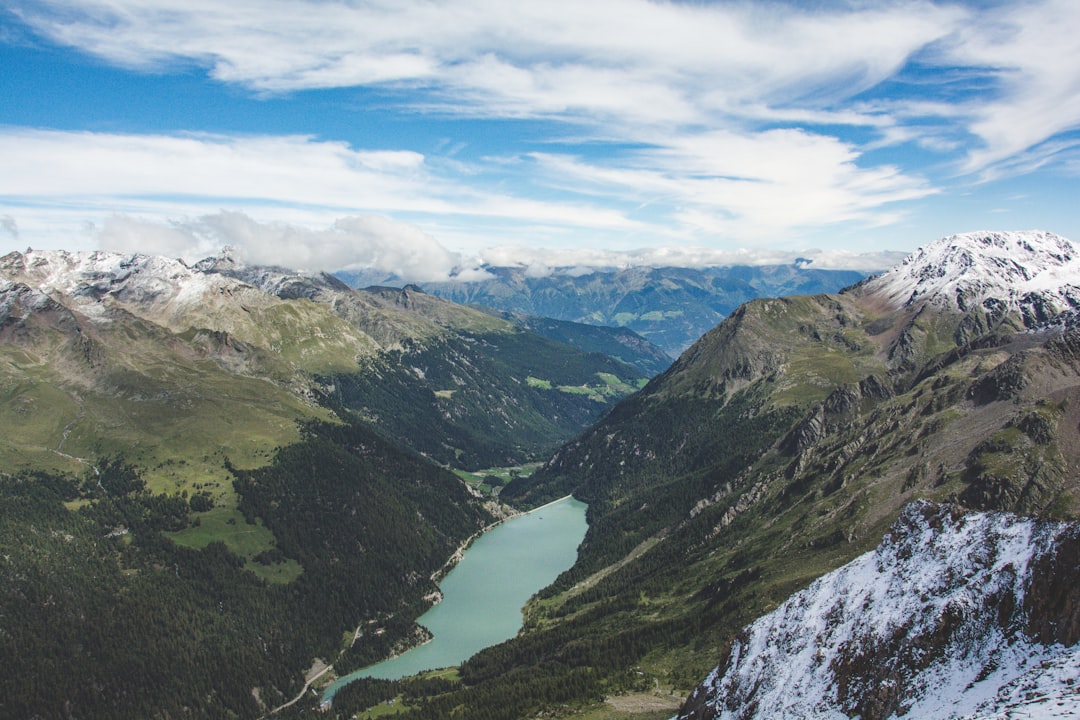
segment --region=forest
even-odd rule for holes
[[[150,492],[134,467],[117,457],[102,459],[83,477],[0,475],[0,668],[0,717],[259,717],[297,692],[313,657],[334,661],[347,646],[341,632],[369,620],[394,616],[403,632],[428,606],[423,597],[435,589],[431,577],[459,544],[492,519],[453,474],[408,451],[401,451],[358,423],[307,424],[301,443],[279,449],[271,466],[245,472],[232,467],[241,510],[252,522],[257,518],[274,533],[277,556],[299,562],[303,573],[290,583],[270,583],[254,574],[219,541],[198,550],[173,543],[165,534],[187,523],[189,501]]]

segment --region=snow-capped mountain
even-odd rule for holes
[[[911,254],[899,265],[863,284],[863,290],[886,300],[893,308],[926,304],[966,312],[979,306],[995,312],[1006,309],[1020,312],[1026,325],[1033,326],[1063,311],[1080,307],[1080,249],[1068,239],[1046,231],[992,232],[980,231],[949,236],[930,243]]]
[[[1079,525],[1028,519],[1005,513],[964,513],[954,507],[921,501],[909,505],[878,548],[820,579],[744,630],[734,643],[725,662],[716,668],[688,700],[679,720],[775,718],[829,719],[859,716],[864,720],[905,716],[923,720],[939,718],[1076,717],[1080,712],[1080,535]]]
[[[58,251],[13,252],[0,259],[0,277],[48,296],[61,295],[69,305],[92,319],[103,319],[110,307],[116,303],[139,315],[175,328],[186,327],[210,310],[218,297],[246,292],[248,302],[258,302],[258,296],[263,294],[247,284],[233,278],[192,269],[179,260],[139,254],[122,254],[103,251],[74,252]]]

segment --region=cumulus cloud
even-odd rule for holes
[[[492,278],[486,267],[523,267],[529,276],[541,277],[553,274],[585,274],[596,270],[646,266],[702,267],[736,265],[793,264],[802,259],[815,267],[869,271],[884,269],[903,259],[900,253],[859,253],[813,249],[794,251],[760,250],[723,250],[685,246],[618,251],[589,248],[540,248],[532,246],[498,246],[468,256],[446,249],[438,240],[414,226],[379,216],[351,216],[339,218],[328,226],[316,228],[278,221],[260,221],[240,212],[223,212],[167,223],[113,215],[96,230],[96,240],[102,248],[116,252],[152,254],[180,258],[190,263],[219,254],[226,246],[242,263],[275,266],[307,271],[372,270],[404,282],[479,281]]]
[[[118,253],[157,255],[182,259],[190,263],[219,252],[222,244],[185,228],[122,215],[113,215],[106,218],[99,227],[95,225],[90,229],[102,249]]]
[[[377,216],[355,216],[340,218],[328,227],[315,229],[279,221],[261,222],[239,212],[223,212],[166,224],[122,216],[109,217],[103,224],[97,238],[103,248],[118,252],[156,254],[178,257],[191,262],[219,253],[225,247],[233,248],[238,257],[248,264],[277,266],[308,271],[355,269],[371,269],[415,281],[445,280],[461,264],[461,257],[443,247],[439,242],[416,227]]]

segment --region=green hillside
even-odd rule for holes
[[[81,479],[46,475],[0,475],[0,616],[14,620],[0,636],[0,717],[257,717],[296,694],[313,657],[346,663],[358,652],[341,634],[363,622],[393,613],[406,625],[428,606],[422,598],[436,589],[431,578],[463,539],[492,520],[455,476],[410,453],[399,451],[359,425],[316,423],[305,427],[302,441],[281,449],[267,466],[250,472],[233,469],[240,512],[225,525],[260,539],[249,546],[191,533],[189,519],[196,500],[152,491],[134,466],[115,460],[97,463],[99,474],[86,472]],[[410,568],[410,580],[402,583],[401,568]]]

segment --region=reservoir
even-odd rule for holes
[[[516,635],[523,623],[522,609],[527,600],[573,564],[587,528],[585,516],[586,504],[571,498],[566,498],[502,523],[477,538],[464,554],[463,558],[439,584],[445,598],[417,620],[433,633],[433,640],[391,659],[339,678],[324,691],[323,701],[330,701],[341,686],[360,677],[398,679],[427,670],[458,665],[483,648],[502,642]]]

